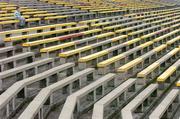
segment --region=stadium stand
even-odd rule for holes
[[[0,0],[0,119],[179,119],[180,117],[180,19],[180,2],[177,0]],[[21,26],[20,20],[16,19],[13,14],[19,6],[21,15],[25,20],[25,25]]]

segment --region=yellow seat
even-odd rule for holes
[[[107,66],[123,58],[124,58],[126,57],[122,54],[119,54],[121,55],[116,56],[101,62],[97,64],[97,67],[102,68]]]
[[[172,50],[169,54],[172,56],[179,52],[180,50],[180,48],[176,48]]]
[[[62,16],[54,16],[46,17],[43,19],[47,20],[58,19],[68,18],[67,17],[69,16],[64,16],[66,15]]]
[[[142,77],[146,77],[146,75],[153,71],[159,66],[160,66],[160,63],[158,62],[156,62],[152,64],[144,70],[139,73],[138,73],[137,77],[141,77],[142,79]],[[176,48],[174,49],[167,54],[168,57],[169,55],[169,57],[174,55],[179,52],[180,49],[178,48]]]
[[[154,49],[152,50],[156,52],[157,52],[161,51],[167,47],[168,46],[164,44]]]
[[[126,42],[126,45],[130,45],[135,43],[141,40],[140,38],[136,38],[132,40]]]
[[[70,31],[74,31],[80,29],[88,28],[88,26],[81,26],[79,27],[69,28],[56,30],[52,31],[45,32],[33,34],[24,35],[20,36],[18,36],[7,38],[4,39],[5,42],[16,41],[29,38],[33,38],[41,36],[45,36],[54,34],[58,33],[62,33]],[[24,43],[24,46],[27,46],[29,44],[34,44],[34,42],[32,43]],[[37,44],[38,42],[42,42],[40,41],[36,41],[35,44]]]
[[[75,43],[73,42],[68,42],[70,43],[66,43],[54,46],[46,48],[41,49],[40,52],[48,52],[57,51],[55,50],[61,49],[75,45]]]
[[[0,21],[11,20],[16,18],[13,17],[2,17],[1,16]],[[26,15],[22,17],[26,18],[30,18],[29,17],[28,15]]]
[[[105,51],[98,52],[91,55],[86,56],[79,59],[78,62],[83,63],[81,62],[86,62],[94,59],[105,55],[109,53],[107,50],[103,50]]]
[[[0,4],[0,8],[9,7],[16,7],[18,5],[12,4],[2,4],[1,6]]]
[[[128,33],[129,36],[138,34],[142,32],[142,30],[138,30],[140,31],[136,31],[134,32]]]
[[[144,48],[153,44],[155,42],[150,41],[148,42],[147,42],[139,46],[139,47]]]
[[[36,27],[22,29],[14,30],[0,32],[1,35],[2,33],[2,35],[15,33],[28,32],[29,31],[30,33],[30,31],[47,29],[58,27],[71,26],[76,25],[76,23],[75,22],[71,22],[69,23],[57,24],[53,25],[49,25]]]
[[[71,56],[78,53],[89,50],[93,47],[90,46],[87,46],[73,50],[62,53],[59,54],[59,57],[65,57],[63,58]]]
[[[50,42],[57,41],[59,39],[57,38],[47,38],[49,39],[39,40],[31,42],[27,42],[22,44],[22,46],[27,47],[36,46],[37,45],[44,44]]]
[[[0,6],[3,5],[7,5],[9,3],[4,2],[0,2]]]
[[[135,66],[144,60],[142,58],[138,58],[122,66],[117,69],[117,72],[127,72],[127,70],[128,70]]]
[[[154,35],[155,35],[157,34],[153,32],[153,33],[148,34],[141,37],[141,39],[145,39],[150,37]]]
[[[1,20],[0,25],[10,24],[17,23],[20,21],[18,20],[11,20],[7,21],[2,21]]]
[[[165,82],[167,78],[173,74],[177,69],[177,67],[175,66],[171,66],[171,67],[167,69],[164,73],[160,75],[157,79],[158,82]]]
[[[34,14],[32,15],[36,14],[40,14],[47,13],[47,11],[36,11],[34,12],[25,12],[21,14],[26,15],[31,15]]]
[[[95,19],[91,20],[81,21],[78,23],[82,24],[85,24],[95,22],[99,21],[99,19]]]
[[[137,77],[142,78],[146,77],[147,75],[147,73],[148,75],[150,71],[151,72],[156,69],[159,65],[159,63],[154,63],[152,64],[144,70],[139,73],[138,73]]]
[[[95,37],[99,39],[102,38],[115,35],[115,33],[113,32],[110,32],[96,36]]]
[[[167,45],[170,45],[174,43],[175,42],[180,40],[180,36],[177,37],[167,42]]]
[[[1,14],[7,13],[7,11],[0,11],[0,15]]]
[[[173,31],[167,34],[157,38],[152,41],[157,42],[166,38],[173,35],[174,34],[179,32],[179,30],[174,30],[176,31]]]
[[[124,39],[128,37],[127,35],[120,35],[122,36],[117,36],[119,37],[112,38],[112,42],[114,42]]]
[[[177,83],[176,81],[176,86],[179,87],[180,87],[180,79]]]
[[[46,13],[42,14],[37,14],[33,16],[36,17],[45,17],[59,15],[56,13],[50,13],[44,14]]]
[[[27,8],[29,9],[22,9],[19,11],[24,12],[33,12],[38,10],[36,9],[31,9]],[[16,10],[11,11],[14,12]]]
[[[0,14],[0,18],[1,17],[13,16],[15,14],[11,13],[7,13],[5,14]]]
[[[94,30],[83,31],[82,33],[86,35],[94,33],[101,32],[103,30],[99,29],[92,29]]]
[[[42,20],[39,18],[30,18],[25,20],[27,21],[25,22],[29,22],[38,21]]]
[[[6,8],[2,8],[1,10],[5,10],[6,11],[11,10],[15,10],[17,8],[8,6]]]
[[[132,27],[127,27],[129,28],[126,28],[114,31],[117,33],[122,33],[130,30],[134,30],[133,29]]]

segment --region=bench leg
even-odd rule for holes
[[[87,63],[79,63],[79,69],[82,70],[86,68],[87,67]]]
[[[41,25],[41,21],[42,20],[38,21],[38,24]]]
[[[30,27],[30,22],[27,22],[27,26]]]
[[[16,29],[18,29],[18,24],[16,22],[14,25],[15,30]]]
[[[0,31],[4,30],[3,29],[3,25],[0,25]]]
[[[45,24],[49,24],[51,22],[49,20],[45,20]]]
[[[65,58],[60,58],[60,63],[63,64],[67,62],[67,59]]]
[[[137,83],[139,85],[144,85],[145,87],[146,83],[146,80],[148,79],[142,78],[138,78]]]
[[[0,92],[3,90],[2,85],[2,80],[0,78]]]
[[[108,68],[106,67],[102,68],[98,68],[98,74],[103,75],[107,73],[108,72]]]

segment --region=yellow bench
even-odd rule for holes
[[[130,30],[131,31],[135,28],[133,27],[126,27],[128,28],[119,29],[121,30],[116,30],[115,33],[117,33],[124,34],[122,33],[128,34]]]
[[[0,14],[0,18],[1,17],[13,16],[15,14],[11,13],[6,13],[4,14]]]
[[[15,17],[2,17],[1,16],[0,21],[4,21],[11,20],[15,19]],[[28,15],[24,15],[26,16],[22,16],[27,19],[28,18],[30,17]]]
[[[158,53],[158,52],[162,51],[162,50],[167,48],[167,45],[163,44],[164,45],[161,45],[158,47],[154,49],[153,50]]]
[[[151,37],[157,34],[155,33],[157,32],[152,32],[154,33],[150,33],[146,35],[139,37],[142,39],[146,39]]]
[[[115,68],[119,66],[119,63],[118,64],[117,66],[116,63],[116,62],[121,62],[121,64],[123,59],[123,63],[129,62],[128,61],[127,57],[130,55],[130,53],[127,52],[131,52],[131,54],[135,54],[134,53],[134,51],[137,52],[139,50],[143,50],[145,48],[154,44],[152,43],[154,42],[150,41],[145,43],[144,44],[140,44],[142,45],[136,47],[136,49],[139,49],[137,50],[132,51],[134,50],[133,49],[129,50],[126,52],[122,53],[118,55],[103,61],[97,64],[98,69],[99,68],[98,70],[100,74],[105,74],[108,70],[108,66],[109,66],[114,63],[116,65],[113,65]],[[125,42],[124,44],[126,44]]]
[[[112,42],[115,42],[120,41],[119,44],[124,42],[127,41],[128,36],[126,35],[120,35],[120,36],[113,38],[112,37]]]
[[[138,58],[128,63],[117,69],[117,72],[127,72],[127,71],[141,62],[142,62],[143,59],[142,58]]]
[[[178,48],[176,48],[174,49],[167,54],[166,55],[155,62],[142,71],[137,74],[137,77],[140,78],[146,79],[146,76],[155,71],[155,69],[160,70],[158,69],[157,69],[161,64],[162,63],[166,61],[168,56],[168,58],[172,58],[172,56],[178,54],[178,53],[180,49]],[[154,75],[153,76],[154,78]]]
[[[125,55],[121,54],[117,56],[116,56],[101,62],[97,64],[98,69],[99,68],[103,68],[119,60],[120,59],[126,58],[125,57]]]
[[[146,35],[141,36],[140,38],[143,39],[151,40],[154,39],[153,37],[157,38],[156,37],[160,34],[159,33],[169,32],[171,30],[168,28],[164,28],[166,29],[159,30],[152,33],[150,33]],[[151,37],[152,39],[150,39]]]
[[[177,66],[172,66],[169,68],[162,74],[157,78],[157,82],[165,82],[165,80],[169,77],[177,70]]]
[[[171,46],[173,44],[176,42],[177,42],[177,45],[180,41],[180,36],[176,37],[175,38],[170,40],[170,41],[167,42],[167,45]]]
[[[6,21],[2,21],[1,20],[0,25],[13,24],[18,23],[20,21],[18,20],[10,20]]]
[[[73,42],[68,42],[70,43],[66,43],[54,46],[46,48],[41,49],[40,51],[41,53],[46,52],[50,52],[54,51],[65,48],[70,47],[75,45],[75,43]]]
[[[27,8],[29,9],[22,9],[19,11],[24,12],[32,12],[37,11],[37,9],[33,9]],[[13,12],[16,10],[12,11]]]
[[[26,7],[28,8],[24,7],[20,7],[20,11],[21,13],[26,12],[36,11],[38,9],[34,9],[32,8],[33,9]],[[16,10],[17,9],[14,9],[10,11],[10,12],[14,13]]]
[[[0,24],[1,25],[0,30],[2,30],[3,25],[14,24],[14,28],[17,29],[17,23],[19,23],[19,20],[9,20],[7,21],[1,21]],[[29,18],[25,20],[26,23],[27,21],[27,23],[30,28],[30,22],[35,22],[36,21],[37,22],[38,21],[40,25],[40,18]]]
[[[111,51],[107,49],[108,50],[104,50],[91,55],[86,56],[79,59],[78,62],[81,64],[79,65],[84,65],[84,66],[80,66],[81,68],[83,67],[90,61],[95,60],[97,61],[93,61],[94,63],[98,62],[97,63],[100,61],[96,62],[98,61],[96,59],[103,56],[107,55],[111,52],[113,51]],[[153,42],[148,42],[146,43],[141,45],[140,47],[143,48],[153,44]],[[134,43],[138,41],[136,40],[133,42],[129,43],[129,41],[124,43],[124,44],[121,45],[127,46],[132,44],[130,43]],[[110,62],[112,61],[111,59]]]
[[[102,32],[102,29],[92,29],[94,30],[90,30],[82,32],[82,33],[86,35],[90,34],[95,35],[94,33],[98,33]],[[107,35],[104,35],[104,37],[111,35],[111,34]]]
[[[155,26],[151,27],[144,29],[132,32],[127,35],[132,37],[132,38],[136,37],[140,37],[144,35],[144,34],[148,34],[152,32],[154,32],[158,29],[159,31],[161,27],[159,26]]]
[[[4,2],[0,2],[0,6],[3,5],[8,5],[8,3]]]
[[[61,29],[68,28],[78,25],[74,22],[70,22],[70,23],[57,24],[51,25],[42,26],[29,28],[14,30],[12,30],[0,32],[1,35],[0,36],[1,39],[5,39],[7,35],[10,37],[21,35],[23,34],[21,33],[32,34],[36,33],[40,30],[43,32],[47,31],[51,31],[52,28],[56,30]]]
[[[0,11],[0,14],[4,14],[8,12],[6,11]]]
[[[154,58],[157,57],[158,53],[159,52],[164,50],[164,48],[166,52],[166,49],[167,45],[163,45],[159,46],[148,52],[146,53],[148,54],[145,54],[131,61],[126,64],[125,64],[117,69],[117,73],[118,72],[123,75],[127,75],[124,77],[127,77],[126,80],[128,77],[128,73],[131,69],[131,73],[129,75],[131,76],[133,75],[140,70],[142,70],[144,66],[144,61],[148,59],[150,60],[148,64],[154,61],[151,61],[151,57],[154,56],[156,56],[152,58]],[[149,54],[149,56],[146,55]],[[149,42],[151,42],[150,40]],[[145,44],[144,46],[146,46]],[[162,53],[161,55],[163,55]]]
[[[7,7],[0,9],[6,11],[12,10],[15,10],[17,8],[15,7]]]
[[[164,72],[157,78],[157,82],[159,83],[159,87],[160,89],[164,89],[164,86],[166,85],[164,85],[168,79],[169,78],[170,83],[172,81],[171,77],[175,77],[172,75],[175,73],[177,77],[179,76],[178,71],[178,69],[180,65],[180,59],[177,61]]]
[[[109,53],[107,50],[103,50],[105,51],[102,51],[95,53],[94,54],[83,57],[78,60],[79,63],[88,62],[89,61],[97,58],[105,55]]]
[[[58,55],[62,58],[66,58],[76,54],[81,54],[81,53],[89,50],[93,48],[92,45],[87,45],[89,46],[84,46],[84,47],[69,51],[61,53]],[[111,42],[117,42],[119,39],[119,41],[123,40],[127,38],[127,36],[123,35],[125,36],[121,36],[110,39],[113,41]],[[104,34],[108,34],[110,33],[106,33],[99,35],[93,37],[97,38],[102,38],[102,35],[104,37],[109,36]]]
[[[59,14],[56,13],[46,13],[42,14],[38,14],[32,15],[35,17],[42,17],[55,16]]]
[[[99,62],[99,59],[98,58],[105,56],[109,57],[108,56],[109,51],[108,50],[105,50],[92,54],[82,57],[78,59],[78,65],[79,69],[84,69],[88,67],[91,67],[95,65]]]
[[[30,18],[25,20],[27,23],[29,28],[31,26],[30,23],[31,22],[38,22],[38,26],[39,25],[42,23],[40,21],[42,20],[39,18]]]
[[[33,12],[24,12],[21,14],[25,15],[29,15],[40,14],[47,13],[47,11],[37,11]]]
[[[137,77],[139,78],[143,78],[147,76],[145,75],[147,75],[152,71],[156,69],[156,68],[160,66],[160,64],[158,63],[154,63],[149,66],[144,70],[139,73],[138,73]]]
[[[65,39],[66,36],[68,40],[69,39],[75,37],[87,35],[95,32],[97,30],[90,30],[88,31],[80,32],[78,33],[70,34],[62,36],[51,38],[40,40],[29,42],[28,42],[21,44],[25,47],[29,47],[36,46],[43,44],[51,43],[53,42],[57,42],[61,40],[62,38],[62,40]],[[41,50],[45,51],[47,49],[51,49],[51,51],[52,51],[58,48],[58,47],[61,48],[61,46],[68,46],[70,45],[65,45],[66,43],[63,45],[63,44],[56,46],[53,47],[53,46],[49,48],[45,48]],[[65,29],[61,30],[61,32],[72,31],[76,29],[73,28],[67,28],[69,29]],[[76,30],[77,28],[79,29],[83,29],[84,27],[77,27]]]
[[[20,40],[33,38],[38,37],[42,37],[54,34],[57,34],[67,32],[73,31],[77,30],[84,29],[88,28],[88,26],[79,26],[81,27],[76,27],[64,29],[54,30],[55,31],[44,32],[40,33],[32,34],[25,35],[12,37],[6,38],[4,40],[5,42],[9,42],[18,41]],[[23,45],[28,45],[28,43],[26,43]]]
[[[172,25],[169,27],[172,28],[174,30],[179,29],[180,25],[180,23]]]
[[[125,44],[129,46],[133,44],[141,41],[141,39],[140,38],[136,38],[132,40],[126,42]]]
[[[176,86],[179,87],[180,87],[180,80],[176,82]]]
[[[17,23],[19,23],[19,20],[9,20],[7,21],[1,21],[0,24],[0,31],[4,30],[3,29],[3,26],[6,25],[13,24],[15,30],[16,28],[17,30]]]
[[[114,26],[108,26],[103,28],[103,30],[107,31],[112,30],[114,31],[115,29],[119,29],[123,26],[121,25],[116,25]]]
[[[0,3],[0,8],[9,7],[14,7],[18,6],[14,4],[2,3],[1,5]]]
[[[97,36],[94,36],[98,39],[99,39],[110,36],[114,36],[116,34],[113,32],[109,32],[105,34],[101,34]]]
[[[85,51],[89,50],[93,47],[89,46],[84,46],[86,47],[78,48],[79,49],[69,51],[62,53],[59,54],[59,57],[64,58],[66,58],[75,54]]]
[[[49,24],[51,19],[52,20],[64,19],[68,17],[69,16],[65,15],[63,16],[55,16],[45,17],[44,20],[47,20],[47,24]]]
[[[169,33],[157,38],[152,41],[154,42],[158,42],[156,43],[160,42],[164,42],[167,43],[165,42],[173,37],[175,36],[173,35],[180,33],[180,30],[177,30],[173,31]],[[167,40],[168,37],[172,37],[168,39]]]

